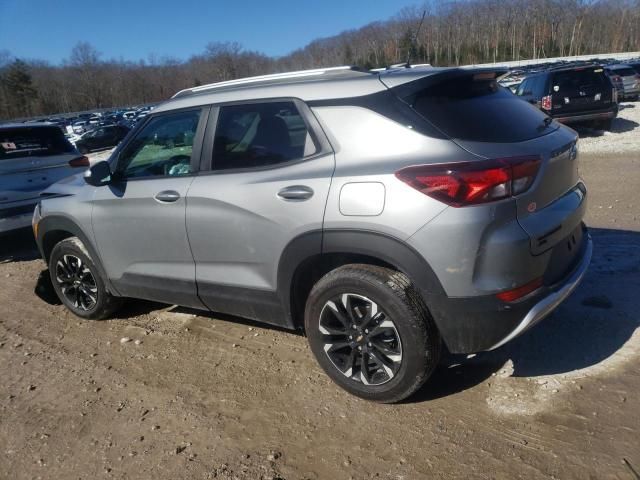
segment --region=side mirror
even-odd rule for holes
[[[90,185],[95,186],[101,186],[106,185],[110,183],[112,174],[110,164],[106,161],[101,161],[91,166],[85,173],[84,178],[85,182]]]

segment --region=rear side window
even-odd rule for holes
[[[467,75],[460,77],[446,80],[418,91],[405,99],[419,114],[449,137],[460,140],[505,143],[525,141],[549,133],[549,129],[544,127],[545,114],[530,104],[518,98],[502,87],[493,78],[485,79],[480,75]],[[527,83],[523,88],[530,88]]]
[[[212,169],[219,170],[271,166],[302,158],[316,153],[316,148],[304,120],[293,101],[289,101],[223,106],[220,110],[214,141]]]
[[[65,137],[61,129],[57,127],[25,127],[23,128],[0,129],[0,160],[31,156],[50,156],[75,152],[74,148]]]
[[[603,68],[592,70],[574,70],[558,72],[554,74],[552,82],[554,92],[560,94],[572,94],[586,89],[595,88],[605,88],[607,85],[607,80]]]

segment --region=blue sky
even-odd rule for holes
[[[419,4],[418,0],[199,0],[0,0],[0,50],[8,50],[14,57],[43,59],[55,64],[68,57],[72,47],[79,41],[88,41],[103,54],[102,59],[115,58],[129,60],[147,59],[150,54],[184,59],[203,51],[206,44],[212,41],[237,41],[247,49],[260,51],[273,56],[281,56],[305,45],[314,39],[333,35],[345,30],[357,28],[377,20],[385,20],[399,12],[404,6]]]

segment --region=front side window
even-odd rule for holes
[[[200,116],[200,110],[162,115],[151,119],[123,150],[118,163],[118,170],[124,178],[132,178],[154,176],[178,176],[192,173],[191,166],[192,147]]]
[[[282,101],[226,106],[220,108],[213,149],[213,169],[218,170],[264,167],[299,159],[316,153],[316,148],[304,120],[293,101]]]

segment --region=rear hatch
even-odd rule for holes
[[[61,179],[78,172],[81,169],[71,167],[69,162],[79,156],[78,152],[66,139],[60,128],[55,126],[33,126],[27,127],[18,126],[0,128],[0,210],[18,202],[23,203],[36,202],[42,190]]]
[[[555,122],[537,108],[497,84],[495,75],[485,71],[457,70],[457,74],[433,75],[426,81],[416,81],[393,88],[396,93],[428,122],[467,151],[476,155],[479,161],[485,159],[511,159],[519,157],[539,157],[540,166],[534,181],[528,189],[514,198],[517,219],[530,238],[532,254],[538,254],[544,252],[579,229],[584,210],[583,191],[578,188],[579,178],[576,157],[577,136],[575,132]]]
[[[613,87],[602,67],[580,67],[575,69],[555,71],[551,74],[549,90],[552,98],[552,106],[551,115],[555,117],[605,109],[611,106],[613,101]]]

